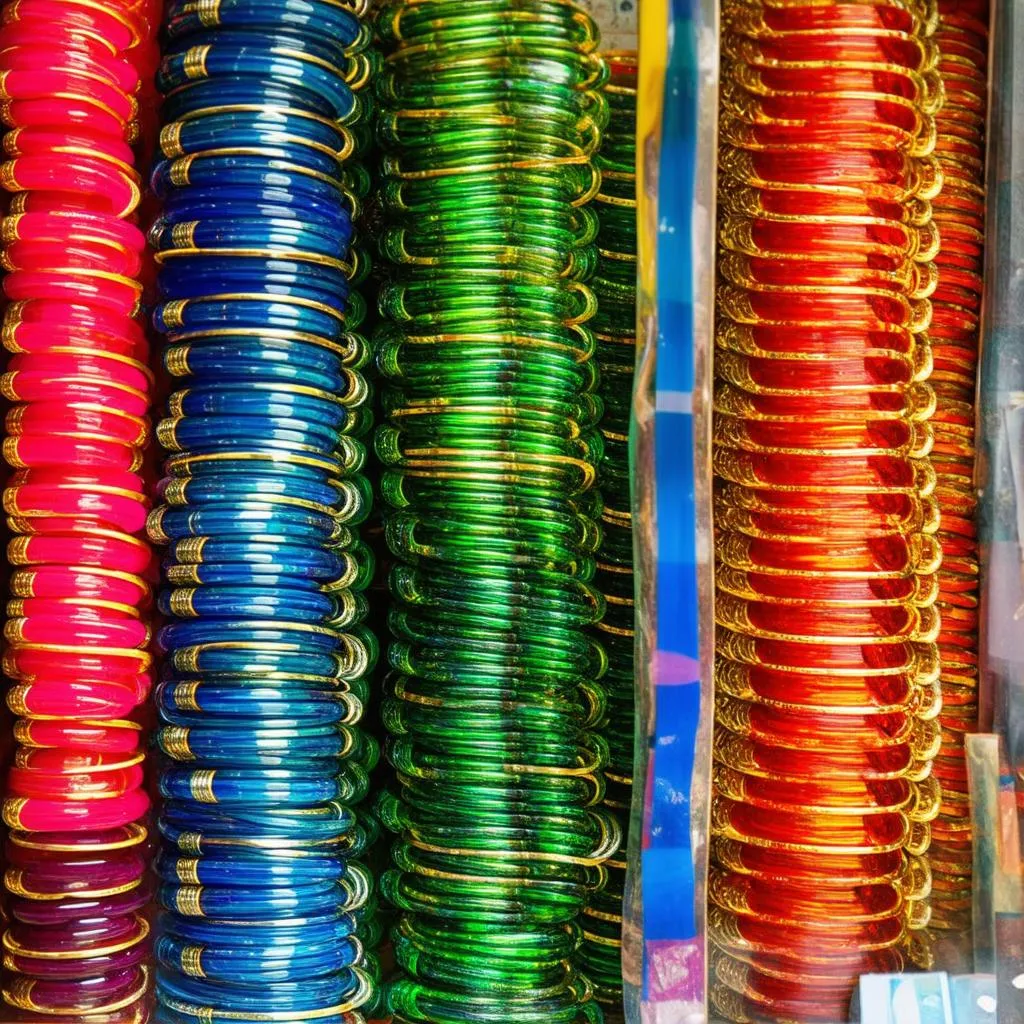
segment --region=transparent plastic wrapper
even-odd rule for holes
[[[711,556],[710,378],[713,317],[718,7],[714,0],[645,0],[640,12],[640,75],[638,87],[638,232],[639,236],[638,353],[633,423],[635,558],[638,603],[636,679],[638,732],[623,949],[627,1020],[632,1024],[696,1024],[705,1020],[704,896],[710,760],[713,566]]]
[[[1020,811],[1024,804],[1024,68],[1018,56],[1024,41],[1024,8],[1014,0],[998,0],[993,4],[991,103],[986,244],[986,291],[979,396],[979,529],[982,571],[980,725],[995,735],[986,739],[978,736],[975,751],[975,828],[982,833],[986,806],[990,833],[987,869],[975,876],[975,968],[996,972],[1000,1023],[1017,1024],[1024,1019],[1024,997],[1019,986],[1024,973],[1024,908],[1021,897]],[[979,784],[984,749],[988,750],[986,773],[992,780],[983,793]]]

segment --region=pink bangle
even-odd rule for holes
[[[5,295],[13,301],[61,298],[94,304],[125,316],[132,316],[137,309],[142,290],[142,284],[133,278],[103,270],[62,265],[44,270],[16,270],[6,275],[3,282]]]
[[[46,70],[55,71],[59,62],[59,70],[85,72],[88,77],[103,76],[111,86],[128,95],[134,95],[139,85],[139,72],[130,60],[98,50],[89,53],[65,44],[81,38],[72,33],[57,32],[58,39],[51,38],[46,44],[17,44],[10,42],[4,32],[5,47],[0,52],[0,63],[6,68],[37,73]]]
[[[53,211],[16,214],[3,218],[4,237],[17,241],[21,240],[58,241],[69,239],[76,242],[80,237],[101,240],[141,253],[145,250],[146,242],[144,234],[135,224],[107,215],[82,211],[65,213]],[[5,142],[13,136],[19,139],[29,129],[19,129],[8,133],[5,137]],[[132,152],[128,149],[129,158]]]
[[[63,616],[38,616],[9,618],[4,625],[4,636],[10,643],[53,644],[91,649],[95,647],[145,648],[151,639],[149,628],[137,619],[116,619],[85,621],[71,613]]]
[[[52,433],[75,432],[102,436],[126,445],[143,446],[149,437],[150,430],[148,420],[111,410],[104,410],[76,404],[66,405],[50,402],[17,405],[9,411],[5,423],[7,435],[17,437]]]
[[[139,417],[144,416],[149,409],[149,397],[146,392],[89,377],[51,374],[39,372],[20,371],[6,373],[0,376],[0,393],[9,400],[26,402],[59,400],[62,396],[68,402],[94,403]]]
[[[54,565],[17,570],[11,577],[10,590],[16,599],[65,599],[73,595],[81,600],[100,600],[123,604],[143,610],[151,604],[151,586],[143,576],[102,568],[68,565]]]
[[[131,649],[110,649],[106,652],[98,653],[80,649],[53,649],[59,645],[20,645],[10,648],[3,654],[4,671],[14,679],[57,679],[69,677],[102,681],[109,684],[135,688],[138,692],[147,693],[149,682],[148,670],[152,659],[148,652]],[[91,720],[85,720],[86,724],[98,724]],[[43,744],[51,746],[60,746],[69,744]]]
[[[68,682],[57,680],[39,680],[27,685],[17,686],[8,691],[7,704],[15,714],[29,718],[45,715],[54,715],[64,718],[87,719],[119,719],[131,714],[138,705],[138,694],[136,689],[105,682]]]
[[[68,94],[85,97],[109,109],[124,122],[130,121],[137,113],[137,105],[129,93],[112,82],[103,82],[81,68],[53,66],[42,63],[32,70],[13,66],[0,82],[0,100],[9,101],[46,97],[57,94]]]
[[[3,443],[3,455],[8,464],[16,468],[74,464],[97,469],[106,468],[121,470],[133,470],[141,468],[143,461],[143,452],[138,448],[117,440],[101,440],[88,435],[48,432],[41,435],[8,436]]]
[[[15,723],[14,732],[16,741],[26,747],[39,748],[82,748],[101,753],[114,753],[127,754],[138,750],[141,726],[129,721],[85,722],[55,721],[20,719]]]
[[[140,788],[114,798],[94,801],[72,801],[29,798],[6,799],[3,804],[3,821],[11,828],[33,832],[96,830],[121,826],[137,820],[148,811],[150,804],[147,794]]]
[[[145,525],[149,504],[143,493],[132,494],[114,486],[94,482],[93,483],[28,484],[6,488],[3,495],[4,508],[10,516],[34,520],[68,519],[72,518],[132,534],[141,532]]]
[[[147,365],[127,356],[99,351],[81,351],[53,353],[47,352],[16,354],[8,361],[8,372],[27,371],[77,377],[94,376],[106,382],[139,391],[148,392],[154,381],[154,375]]]
[[[57,265],[69,268],[69,272],[73,273],[73,269],[97,269],[132,278],[137,276],[142,266],[142,254],[113,243],[80,238],[76,240],[66,238],[63,242],[56,240],[27,240],[12,242],[4,248],[3,258],[8,271],[30,271],[40,267],[44,268]]]
[[[14,763],[16,767],[38,771],[44,771],[54,775],[91,773],[96,774],[110,770],[122,770],[144,762],[145,754],[141,751],[128,756],[105,754],[89,750],[43,749],[22,748],[15,752]],[[17,861],[17,856],[8,851],[8,862],[13,863]]]
[[[98,101],[77,94],[11,101],[0,105],[0,114],[4,123],[13,128],[42,123],[62,124],[82,129],[87,128],[96,133],[122,139],[127,137],[130,122],[118,116],[116,112]]]
[[[8,545],[8,560],[15,566],[42,565],[97,567],[101,569],[126,573],[138,576],[146,574],[157,561],[156,553],[141,539],[115,532],[92,529],[76,535],[34,535],[13,538]]]
[[[55,775],[42,770],[34,770],[15,767],[11,768],[8,775],[8,791],[14,796],[47,799],[80,801],[94,799],[114,799],[142,786],[144,773],[140,764],[125,769],[94,774],[88,773]]]
[[[70,33],[77,29],[96,35],[108,42],[112,53],[128,50],[139,42],[140,34],[137,22],[128,11],[115,9],[112,5],[93,4],[87,7],[64,3],[59,0],[31,0],[4,9],[0,24],[33,23],[51,26],[58,25],[66,32]]]
[[[12,326],[8,324],[3,339],[5,349],[13,353],[50,351],[65,348],[88,348],[97,352],[108,352],[126,356],[148,365],[149,347],[145,339],[128,332],[117,334],[96,329],[90,331],[72,326],[52,327],[42,324],[19,323]],[[134,322],[125,317],[125,323],[130,324]]]
[[[79,302],[50,299],[40,299],[9,305],[4,314],[5,325],[42,324],[54,330],[79,328],[91,332],[102,332],[144,341],[145,335],[141,325],[135,320],[118,313]],[[78,217],[82,211],[75,211],[72,216]]]

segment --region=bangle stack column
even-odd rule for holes
[[[926,855],[942,794],[932,768],[941,743],[937,600],[941,554],[931,418],[936,402],[929,335],[939,242],[930,209],[943,184],[935,149],[935,116],[942,99],[933,3],[913,0],[727,4],[723,12],[723,73],[719,166],[720,240],[715,367],[716,685],[709,926],[712,1006],[726,1020],[843,1020],[859,975],[927,963],[930,877]]]
[[[361,625],[372,562],[356,528],[369,512],[370,490],[364,475],[367,385],[361,371],[369,350],[355,329],[365,310],[353,288],[360,272],[350,246],[364,173],[348,161],[357,141],[350,126],[367,112],[361,91],[373,74],[364,0],[173,0],[166,12],[167,45],[160,71],[164,120],[153,184],[164,210],[150,232],[160,268],[156,326],[165,336],[164,365],[176,384],[157,434],[168,455],[149,534],[167,548],[160,608],[171,619],[158,636],[166,657],[158,694],[163,749],[159,917],[156,950],[160,1024],[326,1020],[356,1024],[376,985],[358,930],[373,885],[358,858],[373,832],[354,807],[365,796],[378,748],[358,725],[366,697],[364,676],[377,654],[372,635]]]
[[[133,153],[140,74],[152,52],[152,6],[104,0],[86,5],[62,0],[18,0],[0,12],[0,113],[7,128],[0,182],[13,196],[0,228],[7,300],[1,338],[10,355],[1,388],[11,402],[2,454],[14,471],[2,498],[13,538],[4,671],[15,682],[6,697],[17,717],[15,761],[8,778],[2,817],[10,829],[4,878],[11,921],[4,935],[4,1002],[19,1011],[14,1020],[125,1024],[148,1020],[147,829],[141,728],[131,717],[150,692],[149,624],[151,548],[141,535],[148,509],[142,467],[152,375],[138,312],[145,238],[131,218],[141,194]]]
[[[599,679],[608,659],[588,628],[601,619],[604,603],[593,584],[601,500],[592,487],[602,454],[593,334],[594,294],[584,282],[594,269],[598,220],[587,204],[600,190],[600,175],[592,163],[606,119],[605,66],[596,53],[596,27],[575,5],[557,0],[393,0],[380,5],[378,25],[388,51],[379,89],[383,106],[379,132],[384,148],[383,247],[393,269],[380,301],[386,319],[376,344],[386,422],[377,433],[388,543],[398,562],[392,573],[390,676],[384,713],[398,786],[379,802],[382,820],[397,836],[382,890],[403,913],[393,937],[402,976],[388,988],[388,1006],[397,1022],[570,1023],[601,1018],[589,984],[574,968],[584,911],[606,879],[602,863],[619,845],[618,820],[600,807],[608,745],[593,732],[606,710]]]
[[[588,904],[583,923],[582,969],[594,984],[596,998],[613,1013],[621,1014],[622,992],[621,940],[623,895],[626,869],[626,839],[631,801],[635,727],[634,672],[634,614],[633,541],[628,448],[636,348],[636,102],[637,56],[635,52],[604,52],[611,76],[603,91],[609,106],[609,119],[596,160],[603,182],[593,205],[599,221],[597,267],[591,284],[599,306],[591,325],[597,342],[596,357],[600,372],[599,392],[604,408],[600,425],[604,453],[598,468],[598,484],[603,502],[601,513],[602,538],[594,583],[606,601],[605,616],[596,628],[610,665],[602,681],[608,698],[608,712],[600,731],[609,743],[605,807],[617,817],[624,837],[619,852],[607,862],[609,884]]]
[[[933,460],[937,473],[936,495],[941,508],[942,567],[938,577],[942,630],[938,641],[942,672],[942,748],[935,763],[935,774],[942,786],[942,808],[933,826],[933,841],[929,854],[933,877],[931,928],[936,935],[937,966],[947,970],[971,970],[972,844],[964,736],[978,727],[978,552],[976,528],[975,455],[975,398],[983,269],[985,122],[987,103],[988,8],[986,0],[939,0],[938,44],[945,99],[937,118],[937,157],[944,176],[943,191],[932,204],[941,242],[938,286],[932,300],[933,316],[930,331],[935,366],[932,379],[937,398]]]

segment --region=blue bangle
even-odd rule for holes
[[[295,650],[304,649],[332,652],[339,650],[340,643],[337,631],[318,625],[272,620],[255,620],[244,618],[236,620],[193,620],[172,622],[157,630],[157,644],[163,650],[225,642],[242,642],[252,644],[291,645]]]
[[[291,86],[300,109],[309,109],[341,121],[353,116],[356,103],[354,94],[344,78],[353,70],[352,59],[341,56],[338,50],[320,46],[308,38],[303,39],[280,37],[281,43],[260,33],[229,30],[213,33],[208,37],[213,42],[203,42],[203,36],[193,37],[184,45],[165,53],[156,74],[157,87],[165,94],[195,81],[205,81],[215,84],[222,79],[249,78],[258,82],[269,79]]]
[[[294,474],[282,474],[275,478],[270,471],[250,475],[252,483],[246,491],[243,474],[227,465],[228,460],[222,459],[223,473],[220,477],[212,472],[203,472],[193,475],[165,478],[160,481],[158,492],[170,506],[187,505],[199,511],[205,506],[224,505],[240,512],[263,503],[273,504],[277,498],[288,499],[277,504],[295,504],[298,508],[321,511],[336,518],[340,509],[348,507],[354,500],[361,501],[361,497],[353,497],[352,489],[342,479],[317,481]],[[259,462],[252,458],[240,458],[234,464],[240,471]],[[231,472],[236,472],[239,479],[232,477]]]
[[[187,725],[206,722],[215,727],[219,716],[231,716],[231,724],[259,725],[261,721],[276,723],[287,721],[302,729],[306,728],[356,722],[362,710],[361,704],[352,694],[341,692],[325,697],[322,692],[305,692],[297,689],[287,697],[267,698],[258,689],[255,694],[243,687],[229,688],[185,682],[168,682],[159,687],[158,701],[166,722]],[[333,795],[322,800],[341,800],[339,796]]]
[[[235,133],[255,133],[266,136],[278,136],[297,145],[308,145],[335,158],[334,172],[339,171],[338,163],[355,144],[355,133],[332,121],[310,116],[302,110],[275,109],[195,111],[185,118],[165,125],[160,136],[161,153],[166,157],[172,158],[206,148],[216,148],[229,138],[234,142],[239,136]]]
[[[315,0],[219,0],[216,6],[216,25],[271,28],[278,26],[298,32],[315,32],[335,40],[339,46],[350,46],[361,38],[362,31],[359,20],[355,15],[332,4],[320,3]],[[166,7],[164,25],[170,39],[199,32],[209,27],[208,21],[186,0],[177,0]]]
[[[361,666],[369,662],[369,651],[362,645],[362,650],[354,650],[348,655],[316,654],[312,652],[296,653],[292,651],[242,644],[213,647],[198,647],[180,648],[167,652],[167,659],[173,671],[184,673],[217,673],[230,675],[273,673],[341,678],[362,673]],[[356,641],[349,640],[354,649]]]
[[[355,410],[344,405],[334,395],[322,397],[284,388],[254,390],[246,386],[204,384],[176,392],[171,398],[172,414],[179,416],[270,416],[294,419],[325,428],[335,435],[346,432]]]
[[[304,937],[298,943],[288,946],[259,946],[252,944],[241,947],[231,947],[222,942],[199,949],[165,934],[158,939],[153,953],[160,964],[186,974],[196,973],[196,967],[208,980],[256,986],[298,978],[322,976],[356,964],[363,955],[362,944],[353,937],[314,944]]]
[[[274,807],[265,809],[251,805],[225,807],[196,803],[190,800],[166,800],[161,817],[170,822],[183,823],[201,835],[213,837],[275,836],[290,837],[304,842],[340,839],[353,829],[356,820],[352,811],[340,803],[327,803],[307,808]],[[306,734],[316,732],[342,740],[347,729],[304,730],[298,742],[307,742]],[[266,734],[267,730],[231,730],[228,739],[233,740],[236,732],[259,738]],[[293,737],[300,736],[297,732],[291,731]]]
[[[294,590],[287,588],[280,590],[250,586],[203,586],[184,588],[164,589],[159,596],[158,605],[161,613],[168,616],[191,617],[218,617],[241,618],[248,614],[260,619],[293,619],[299,622],[323,622],[337,616],[339,609],[338,599],[318,590]]]
[[[272,802],[284,805],[308,806],[330,800],[347,800],[342,794],[358,792],[356,786],[343,776],[284,769],[277,770],[262,768],[257,771],[244,771],[236,769],[217,769],[209,782],[203,769],[169,767],[161,774],[160,791],[167,798],[184,800],[195,799],[194,793],[202,791],[207,799],[211,790],[218,804],[227,805],[256,802]],[[215,880],[203,875],[202,884],[215,884]],[[283,868],[278,874],[285,876]]]
[[[341,904],[342,892],[338,882],[328,881],[314,882],[293,889],[278,884],[271,888],[254,889],[242,887],[163,884],[157,888],[157,903],[168,910],[183,914],[188,908],[193,916],[239,920],[250,919],[259,920],[279,914],[288,915],[300,911],[314,916],[329,913]]]
[[[327,230],[334,228],[342,230],[353,221],[353,213],[348,198],[332,192],[326,200],[294,192],[280,184],[269,184],[256,191],[229,183],[202,188],[194,185],[172,191],[162,205],[161,216],[177,223],[207,218],[244,218],[281,217],[287,219],[306,217],[314,218]],[[206,282],[203,291],[210,287]]]
[[[203,549],[226,533],[251,537],[254,531],[267,534],[265,540],[283,543],[309,541],[318,544],[351,542],[351,531],[334,516],[333,512],[319,513],[290,507],[253,502],[248,507],[193,509],[160,507],[151,513],[147,528],[154,543],[165,544],[173,541],[196,538],[208,538],[199,543],[193,542],[172,549],[170,556],[177,561],[204,562]],[[276,530],[281,530],[280,539],[275,541]],[[223,561],[218,556],[210,561]],[[275,564],[272,558],[267,564]]]
[[[264,188],[288,190],[302,197],[334,204],[336,209],[342,204],[352,204],[343,179],[303,167],[301,164],[275,157],[250,154],[233,155],[215,150],[177,158],[160,160],[154,166],[150,181],[153,192],[162,198],[184,187],[203,189],[225,186],[257,193]]]
[[[259,1014],[289,1014],[286,1024],[299,1024],[303,1013],[315,1013],[318,1019],[325,1020],[325,1012],[336,1007],[338,1016],[362,1002],[370,992],[367,979],[351,968],[322,979],[307,979],[300,982],[270,984],[254,987],[221,985],[214,982],[188,978],[162,970],[157,970],[156,991],[163,1006],[193,1018],[189,1024],[196,1024],[200,1021],[222,1024],[246,1022],[245,1014],[252,1014],[252,1023],[267,1019]]]
[[[193,248],[203,250],[232,249],[262,249],[311,251],[336,260],[343,260],[347,255],[351,238],[351,229],[333,234],[327,233],[320,225],[288,220],[265,218],[259,222],[209,218],[201,220],[180,221],[165,217],[152,224],[147,238],[154,249],[162,251],[178,248]]]
[[[329,455],[337,451],[339,440],[339,431],[302,418],[293,418],[230,414],[226,415],[194,415],[165,419],[158,426],[161,444],[166,448],[181,451],[193,451],[214,450],[256,444],[263,448],[266,441],[287,443],[299,451],[311,446],[321,453]]]

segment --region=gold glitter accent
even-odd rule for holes
[[[177,843],[179,849],[186,853],[197,855],[201,854],[201,847],[202,837],[200,833],[196,832],[183,832],[178,836]]]
[[[196,593],[196,588],[177,588],[171,592],[169,604],[171,613],[180,618],[195,618],[197,614],[194,607],[193,600]]]
[[[202,556],[203,550],[208,540],[208,537],[187,537],[179,540],[174,546],[174,555],[177,560],[189,563],[201,564],[203,560]]]
[[[199,225],[198,221],[179,222],[173,226],[171,234],[172,245],[177,248],[195,248],[195,231]],[[176,300],[180,302],[183,300]]]
[[[220,24],[219,9],[220,0],[197,0],[195,7],[195,11],[199,18],[201,24],[205,27],[212,27]]]
[[[201,904],[201,899],[203,891],[203,886],[181,886],[176,893],[174,901],[176,910],[184,916],[197,917],[205,917]]]
[[[189,176],[191,164],[193,160],[193,155],[188,155],[174,160],[169,169],[169,179],[172,185],[179,187],[186,186],[190,184]]]
[[[30,712],[27,706],[25,699],[30,689],[29,684],[18,684],[9,690],[6,697],[7,704],[11,711],[20,716],[28,716]]]
[[[189,858],[180,858],[175,861],[175,870],[180,883],[193,885],[200,885],[198,873],[198,867],[201,861],[196,857]]]
[[[161,150],[166,157],[173,158],[184,155],[184,151],[181,146],[180,137],[184,122],[177,121],[166,125],[162,128],[159,137],[159,143]]]
[[[189,731],[188,727],[172,726],[163,728],[159,735],[159,741],[161,746],[169,756],[182,761],[194,761],[196,757],[189,747]]]
[[[20,814],[28,802],[28,798],[17,798],[3,801],[2,820],[10,828],[22,830],[23,826],[20,820]]]
[[[172,329],[184,326],[183,313],[190,300],[184,299],[169,301],[162,307],[160,315],[166,329]],[[180,415],[180,413],[173,411],[174,407],[172,406],[172,415]],[[172,396],[172,400],[177,396]]]
[[[206,60],[212,48],[210,44],[192,47],[185,52],[183,60],[183,70],[187,78],[191,80],[207,77]]]
[[[180,682],[176,684],[173,691],[173,700],[176,707],[182,710],[197,711],[202,711],[196,699],[196,692],[201,684],[199,680]]]
[[[165,367],[171,375],[180,377],[190,375],[188,360],[190,345],[174,345],[165,351]]]
[[[199,803],[214,804],[218,801],[213,789],[213,784],[215,777],[215,769],[204,769],[193,772],[190,777],[189,786],[192,797]]]
[[[182,970],[187,976],[201,978],[207,977],[201,963],[201,958],[204,951],[204,947],[199,945],[187,945],[182,948],[180,955],[180,962]]]

